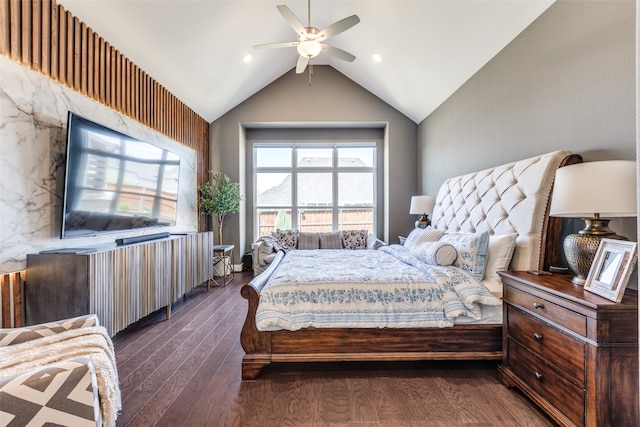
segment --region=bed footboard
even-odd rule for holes
[[[256,323],[256,314],[259,302],[260,292],[273,272],[284,256],[284,252],[279,252],[274,260],[264,272],[257,276],[249,283],[243,286],[241,290],[241,294],[248,302],[248,312],[241,333],[240,341],[245,353],[242,364],[242,379],[252,379],[258,376],[260,372],[263,368],[271,363],[271,332],[262,332],[257,330]]]
[[[243,358],[242,367],[242,379],[252,379],[258,376],[263,367],[271,363],[271,333],[258,331],[256,325],[256,314],[259,298],[259,292],[251,283],[242,286],[241,295],[248,300],[248,310],[246,319],[241,332],[241,344],[246,354]]]

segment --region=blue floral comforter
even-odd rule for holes
[[[481,312],[479,304],[502,305],[501,301],[492,295],[481,282],[468,273],[458,268],[429,265],[416,258],[404,246],[391,245],[375,250],[294,250],[287,253],[262,290],[256,316],[257,328],[262,331],[281,330],[296,330],[309,327],[327,328],[440,327],[453,326],[455,317],[464,316],[479,319]]]

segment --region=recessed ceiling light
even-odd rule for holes
[[[372,57],[374,62],[379,63],[383,60],[382,59],[381,55],[380,55],[376,53],[375,55],[374,53]]]
[[[243,58],[243,62],[246,63],[248,63],[252,61],[252,55],[250,54],[246,54]]]

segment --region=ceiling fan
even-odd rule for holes
[[[324,41],[332,37],[345,31],[360,22],[358,15],[352,15],[336,22],[321,30],[311,26],[310,0],[308,0],[308,26],[305,27],[290,9],[285,5],[278,5],[277,8],[286,21],[291,26],[298,36],[298,41],[292,42],[280,42],[256,45],[253,47],[256,49],[265,49],[291,47],[297,47],[299,55],[296,68],[296,73],[303,73],[310,61],[323,52],[342,60],[352,62],[355,60],[355,56],[341,49],[322,43]]]

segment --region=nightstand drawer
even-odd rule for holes
[[[554,303],[522,291],[507,285],[505,289],[505,300],[514,305],[517,305],[538,315],[581,335],[586,337],[587,320],[585,316],[564,308]]]
[[[547,365],[540,359],[512,340],[508,340],[508,363],[513,372],[529,384],[532,390],[545,399],[563,413],[578,426],[584,426],[585,402],[585,394],[584,390],[564,378]],[[554,359],[553,363],[558,362]]]
[[[533,316],[513,306],[508,306],[509,336],[516,340],[529,350],[538,354],[544,360],[553,361],[553,366],[564,375],[575,380],[583,385],[585,380],[584,351],[584,343],[566,334]]]

